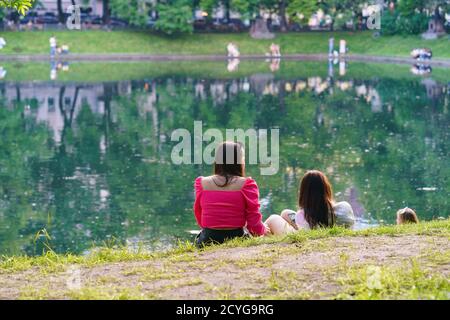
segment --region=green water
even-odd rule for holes
[[[259,183],[263,215],[278,213],[285,208],[295,208],[299,178],[308,169],[324,170],[332,182],[336,199],[350,201],[358,217],[358,227],[365,227],[382,223],[394,223],[396,210],[408,206],[414,208],[422,220],[449,216],[450,164],[449,69],[440,69],[438,78],[413,76],[404,68],[398,73],[389,66],[378,65],[359,65],[352,70],[351,63],[345,76],[339,76],[337,68],[331,78],[325,62],[309,63],[289,62],[289,77],[284,76],[285,65],[279,71],[257,68],[253,73],[242,61],[240,67],[247,72],[229,73],[222,63],[204,68],[199,67],[192,76],[186,71],[178,73],[174,63],[152,67],[171,70],[155,76],[152,72],[118,81],[108,81],[108,71],[124,66],[105,64],[103,81],[82,81],[76,63],[67,74],[54,81],[46,80],[40,66],[26,79],[15,80],[14,74],[26,74],[24,65],[11,65],[4,80],[0,80],[0,254],[40,254],[45,241],[57,252],[83,253],[94,245],[121,243],[134,247],[168,248],[179,240],[192,239],[190,231],[197,229],[192,211],[194,178],[212,173],[208,165],[174,165],[170,159],[174,144],[170,138],[174,129],[185,128],[192,132],[195,120],[203,121],[204,128],[233,129],[280,128],[280,170],[273,176],[261,176],[258,165],[249,165],[247,171]],[[35,235],[45,227],[52,239]]]

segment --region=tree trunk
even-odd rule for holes
[[[278,94],[280,112],[281,114],[285,114],[286,108],[285,98],[286,92],[286,81],[284,80],[280,80],[279,85],[279,96]]]
[[[102,1],[103,7],[103,22],[104,24],[108,24],[110,21],[110,15],[109,0],[104,0]]]
[[[64,23],[64,11],[62,5],[62,0],[57,0],[57,6],[58,18],[60,23]]]
[[[281,0],[279,6],[279,15],[281,20],[280,21],[280,29],[282,32],[286,32],[287,30],[286,10],[286,0]]]
[[[229,23],[230,21],[230,1],[232,0],[227,0],[229,1],[225,1],[225,17],[227,22]]]
[[[21,90],[19,85],[16,85],[16,99],[17,103],[20,103],[21,101]]]

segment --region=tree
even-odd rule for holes
[[[218,7],[222,5],[224,7],[225,11],[225,17],[226,21],[229,21],[230,19],[231,4],[232,0],[200,0],[199,3],[200,8],[201,8],[208,13],[208,17],[212,17],[213,10]],[[194,8],[196,5],[195,0],[194,2]]]
[[[103,18],[103,23],[105,24],[109,23],[110,19],[110,4],[109,6],[110,0],[104,0],[102,1],[103,9],[103,15],[102,20]]]
[[[266,10],[272,10],[275,8],[278,1],[276,0],[264,0],[260,1],[256,0],[231,0],[231,6],[232,10],[240,13],[243,19],[248,19],[253,23],[255,19],[260,17],[260,11],[265,9]]]
[[[364,0],[326,0],[328,1],[323,1],[319,3],[319,8],[323,10],[325,14],[329,14],[332,20],[331,25],[331,30],[334,30],[336,21],[340,21],[342,25],[348,21],[353,19],[357,12],[359,12],[363,3],[368,2]]]
[[[103,4],[105,7],[105,1],[110,5],[111,11],[114,15],[122,19],[127,21],[130,25],[138,27],[142,27],[146,25],[148,16],[148,10],[146,2],[142,0],[104,0]],[[109,19],[109,15],[105,16],[105,11],[103,19]]]
[[[5,12],[3,7],[2,9],[0,6],[0,26],[3,22],[3,20],[5,16]]]
[[[259,1],[253,0],[232,0],[231,3],[233,9],[241,14],[244,19],[254,19],[256,15],[259,15]]]
[[[191,1],[185,0],[167,0],[156,3],[155,7],[158,12],[158,18],[155,24],[155,28],[166,34],[183,33],[189,33],[193,31],[192,22],[193,13],[192,12]],[[127,21],[131,26],[142,27],[146,26],[148,18],[148,13],[151,7],[147,3],[145,0],[109,0],[112,13],[116,16]]]
[[[411,34],[417,34],[425,31],[427,24],[428,19],[425,10],[427,1],[423,0],[402,0],[398,6],[399,16],[397,20],[397,32]]]
[[[404,16],[412,16],[418,12],[422,12],[424,10],[426,1],[422,0],[402,0],[398,5],[398,9],[401,15]]]
[[[287,23],[286,14],[287,2],[286,0],[282,0],[278,2],[278,11],[280,19],[280,28],[282,32],[288,31],[287,30]]]
[[[319,9],[317,0],[293,0],[288,3],[287,12],[291,20],[297,22],[302,23],[305,21],[307,22],[310,17]]]
[[[63,23],[64,21],[64,11],[62,5],[62,0],[57,0],[57,5],[58,19],[60,23]]]
[[[58,18],[60,23],[64,23],[66,18],[65,13],[65,11],[62,5],[62,0],[57,0],[57,4]],[[72,5],[76,6],[75,0],[71,0]]]
[[[0,0],[0,8],[11,8],[16,10],[23,15],[32,7],[34,0]]]
[[[159,17],[155,24],[155,28],[160,31],[167,34],[184,33],[190,33],[193,31],[192,18],[192,10],[190,5],[190,1],[184,0],[169,0],[158,4],[156,7],[159,13]]]
[[[430,1],[426,1],[425,6],[426,9],[437,18],[443,20],[445,20],[445,14],[450,14],[450,0],[428,0]]]

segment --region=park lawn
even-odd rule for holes
[[[267,52],[272,41],[280,44],[282,54],[316,54],[328,52],[328,39],[333,35],[336,45],[341,38],[347,40],[350,54],[359,54],[407,57],[413,47],[428,47],[432,49],[434,58],[450,58],[450,42],[448,36],[435,40],[423,40],[418,36],[387,36],[373,37],[372,32],[311,32],[278,34],[275,40],[254,40],[246,33],[222,34],[197,34],[174,36],[169,37],[142,31],[102,31],[98,30],[80,31],[69,31],[0,32],[0,36],[5,38],[7,44],[0,54],[47,54],[49,50],[49,38],[53,33],[57,38],[58,44],[68,44],[72,53],[104,53],[128,53],[178,55],[224,55],[226,51],[226,45],[230,42],[236,43],[239,47],[242,54],[258,54],[263,55]]]
[[[14,256],[0,257],[0,299],[209,299],[395,299],[449,299],[450,285],[449,279],[450,249],[450,219],[400,226],[384,226],[357,231],[337,228],[301,231],[285,236],[236,239],[221,245],[198,249],[188,243],[180,243],[179,247],[163,252],[130,251],[121,247],[92,249],[88,255],[80,256],[50,252],[36,257]],[[68,282],[76,273],[79,277],[78,287],[68,286]]]

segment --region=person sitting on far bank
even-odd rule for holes
[[[64,54],[68,54],[69,52],[69,46],[65,44],[61,46],[61,53]]]
[[[270,52],[272,57],[281,57],[280,46],[274,43],[273,42],[270,46]]]
[[[4,38],[2,37],[0,37],[0,49],[3,49],[4,46],[6,46],[6,42]]]
[[[419,221],[416,212],[410,208],[406,207],[397,211],[397,217],[396,221],[398,225],[403,224],[414,223],[418,223]]]
[[[53,35],[52,35],[49,40],[50,48],[50,55],[53,56],[56,54],[57,48],[57,41],[55,36]]]
[[[230,42],[227,46],[227,54],[229,58],[238,58],[240,57],[240,53],[238,47],[234,43]]]
[[[252,235],[261,236],[269,232],[268,228],[262,221],[262,215],[259,209],[259,189],[254,179],[245,176],[245,157],[242,145],[234,142],[224,142],[216,148],[214,167],[214,175],[206,177],[200,176],[194,182],[195,192],[194,212],[197,223],[202,229],[195,242],[197,246],[213,243],[222,243],[226,240],[247,235],[246,230]]]
[[[320,227],[331,227],[338,225],[349,227],[353,226],[355,222],[354,214],[351,206],[347,201],[335,202],[333,198],[332,187],[326,176],[321,172],[316,170],[312,170],[306,172],[301,181],[298,199],[298,204],[300,209],[296,212],[292,210],[288,209],[283,210],[281,215],[271,215],[265,222],[269,227],[272,234],[279,235],[294,232],[301,229],[308,230]]]
[[[430,60],[432,57],[432,53],[431,49],[427,48],[416,48],[411,51],[411,54],[412,58],[421,61],[426,60]]]

